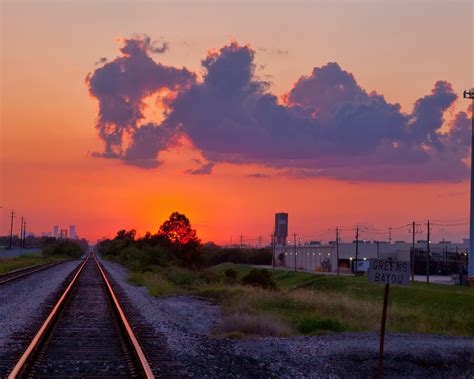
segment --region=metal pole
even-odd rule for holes
[[[337,226],[336,229],[336,256],[337,260],[336,264],[337,268],[337,275],[339,275],[339,230]]]
[[[11,250],[13,246],[13,219],[15,215],[15,213],[13,209],[11,212],[11,223],[10,238],[10,242],[9,249]]]
[[[242,258],[243,252],[243,235],[240,235],[240,264],[242,264],[243,260],[243,256]]]
[[[296,273],[297,270],[297,255],[296,238],[296,233],[294,233],[294,269]]]
[[[378,379],[382,379],[383,375],[384,355],[384,342],[385,332],[386,320],[388,300],[389,290],[389,284],[385,284],[383,308],[381,324],[380,338],[379,353],[379,359],[377,377]]]
[[[429,284],[430,277],[429,279],[430,273],[430,223],[428,220],[427,225],[427,255],[426,264],[427,262],[426,271],[426,283]]]
[[[24,222],[24,218],[22,215],[21,220],[20,237],[20,249],[24,248],[23,247],[23,230]]]
[[[468,273],[469,277],[474,277],[474,182],[473,184],[474,178],[474,87],[469,92],[472,100],[471,115],[471,183],[470,206],[470,250],[468,258]]]
[[[472,88],[463,92],[463,97],[472,100],[471,113],[471,176],[470,209],[470,240],[469,245],[468,268],[468,275],[474,283],[474,86]]]
[[[412,282],[414,282],[415,261],[415,232],[416,224],[414,221],[412,224],[412,245],[411,260]]]
[[[27,224],[25,219],[24,223],[23,232],[23,248],[26,248],[26,228]]]
[[[357,263],[358,265],[358,257],[359,233],[359,228],[357,225],[356,232],[356,244],[355,261],[355,272],[357,275],[358,268]],[[354,268],[353,271],[354,273]]]
[[[274,234],[275,233],[271,234],[272,253],[272,270],[276,269],[275,268],[275,241]]]
[[[469,267],[468,272],[469,277],[474,277],[474,199],[473,201],[474,187],[473,179],[474,177],[474,165],[472,162],[474,162],[474,88],[470,90],[471,94],[472,104],[471,111],[471,191],[470,214],[470,253],[468,259],[468,263]]]

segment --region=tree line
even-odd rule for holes
[[[190,221],[185,215],[175,211],[159,228],[155,234],[148,232],[142,238],[137,238],[136,230],[120,230],[114,238],[101,241],[97,246],[98,253],[107,258],[113,259],[132,269],[145,269],[152,265],[165,266],[175,265],[195,270],[225,262],[253,264],[271,264],[271,249],[224,249],[212,243],[202,244],[195,229],[192,228]]]

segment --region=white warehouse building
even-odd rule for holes
[[[293,246],[292,245],[280,246],[282,245],[275,246],[274,253],[274,259],[275,265],[288,268],[300,270],[319,272],[336,272],[338,264],[340,272],[351,272],[356,263],[356,243],[339,243],[339,255],[337,252],[335,240],[324,245],[318,241],[309,244]],[[368,264],[370,258],[392,259],[402,261],[410,261],[410,254],[413,244],[402,241],[397,241],[394,243],[370,241],[361,241],[358,242],[357,266],[359,271],[366,271]],[[463,243],[452,243],[448,241],[442,241],[438,243],[430,243],[430,250],[433,256],[442,255],[446,252],[453,253],[466,253],[469,245],[469,240],[464,240]],[[418,241],[415,245],[415,250],[426,250],[427,245],[426,241]]]

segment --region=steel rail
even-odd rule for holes
[[[126,331],[128,337],[134,349],[146,378],[151,379],[155,377],[152,371],[140,345],[131,327],[117,299],[106,275],[96,257],[94,253],[93,258],[97,265],[108,290],[110,296],[120,317],[120,321],[121,321]]]
[[[68,262],[71,260],[62,261],[50,263],[31,266],[7,272],[0,275],[0,285],[2,285],[13,281],[30,275],[44,270],[58,265],[64,263]]]
[[[110,296],[113,305],[112,308],[118,315],[123,328],[124,328],[128,339],[141,366],[141,368],[147,379],[153,379],[154,375],[139,343],[115,295],[108,279],[99,262],[94,254],[89,253],[80,266],[73,278],[36,334],[10,373],[7,379],[15,379],[20,377],[29,363],[45,336],[67,301],[78,278],[88,260],[92,258],[96,264],[100,272],[109,296]]]
[[[85,265],[90,256],[88,255],[83,262],[68,286],[56,304],[53,309],[32,340],[25,351],[22,355],[13,369],[9,374],[8,379],[14,379],[19,377],[34,352],[38,347],[45,334],[52,323],[53,320],[58,314],[59,309],[63,306],[66,301],[67,297],[70,293]]]

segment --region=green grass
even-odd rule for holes
[[[23,268],[55,261],[62,259],[60,258],[45,258],[40,254],[27,254],[29,255],[24,255],[17,257],[0,257],[0,274],[6,273],[12,271]]]
[[[274,291],[240,285],[241,278],[254,267],[225,263],[210,268],[205,274],[176,268],[155,268],[144,273],[133,273],[130,279],[134,284],[146,286],[152,295],[157,296],[177,294],[194,294],[210,299],[222,305],[225,314],[247,314],[262,317],[272,317],[289,326],[295,334],[309,335],[330,332],[353,331],[379,331],[383,297],[383,285],[369,284],[365,276],[333,276],[277,270],[272,275],[279,289]],[[474,336],[474,288],[420,283],[413,283],[406,287],[390,287],[387,329],[392,332],[407,332],[436,333],[449,335]],[[231,282],[223,273],[227,268],[232,268],[238,272],[237,278]]]

